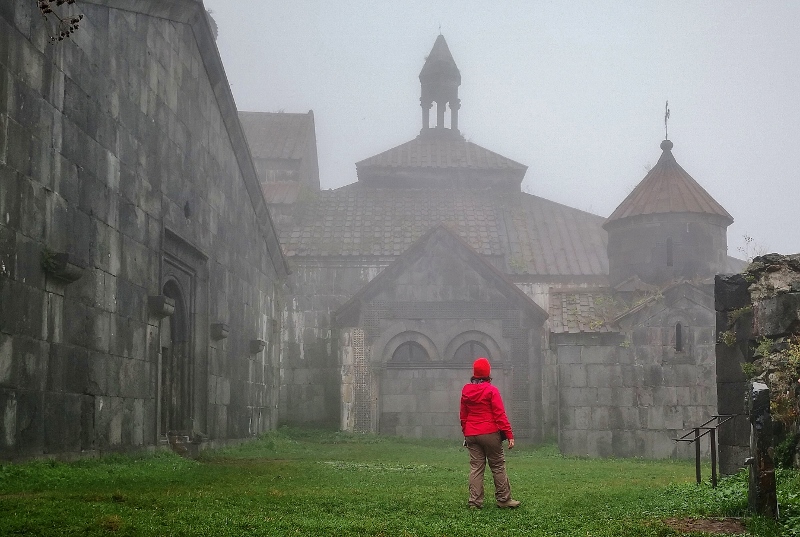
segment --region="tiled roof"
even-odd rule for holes
[[[609,273],[606,252],[606,233],[601,227],[604,218],[527,194],[473,189],[410,189],[372,188],[356,183],[334,190],[322,191],[317,198],[300,204],[295,227],[281,230],[282,243],[287,256],[398,256],[431,228],[444,222],[481,255],[505,258],[510,273],[550,276],[605,276]]]
[[[502,204],[507,218],[506,227],[510,256],[509,264],[512,274],[608,276],[607,234],[602,228],[604,219],[599,216],[566,206],[540,197],[527,194],[517,194],[512,196],[507,194]]]
[[[608,292],[599,291],[589,291],[553,292],[550,299],[550,332],[555,333],[572,333],[591,332],[596,333],[611,332],[601,312],[603,300],[608,300]]]
[[[398,256],[431,228],[443,222],[455,229],[475,250],[484,255],[498,256],[504,254],[499,238],[500,232],[494,207],[488,204],[475,192],[455,192],[446,190],[394,189],[365,188],[357,183],[334,190],[322,191],[317,199],[304,204],[304,210],[298,218],[299,225],[283,235],[284,250],[288,255],[315,256],[347,255],[368,256]]]
[[[465,249],[467,253],[466,260],[476,273],[489,281],[493,281],[495,288],[521,306],[535,318],[543,322],[547,317],[547,312],[537,304],[493,265],[480,255],[458,234],[445,224],[438,224],[426,232],[388,266],[357,292],[334,313],[337,324],[350,322],[363,304],[379,293],[381,288],[396,281],[401,273],[427,253],[443,246],[451,251],[455,249]],[[438,257],[433,253],[433,260]]]
[[[612,214],[606,222],[610,222],[632,216],[665,213],[698,213],[718,215],[732,223],[733,219],[727,211],[677,163],[671,151],[673,145],[671,141],[665,139],[661,145],[663,152],[657,163]]]
[[[464,168],[485,170],[492,169],[509,169],[525,171],[528,167],[510,159],[470,142],[448,130],[440,134],[433,132],[422,134],[410,141],[361,161],[356,164],[360,176],[363,169],[373,167],[396,168]]]
[[[313,112],[301,113],[240,112],[239,118],[251,149],[252,157],[267,159],[301,159],[305,156],[309,141],[309,136],[314,136],[314,119]]]

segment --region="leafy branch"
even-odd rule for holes
[[[38,7],[41,12],[43,17],[49,24],[51,20],[54,20],[54,28],[50,35],[50,39],[51,43],[64,40],[74,33],[78,28],[83,18],[83,14],[73,15],[66,13],[59,14],[58,9],[65,4],[70,5],[75,4],[77,0],[37,0]]]

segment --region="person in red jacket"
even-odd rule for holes
[[[508,449],[513,449],[514,445],[513,431],[506,415],[502,399],[498,388],[491,384],[491,365],[485,357],[480,357],[473,363],[473,374],[470,383],[463,386],[460,407],[460,422],[465,439],[464,444],[470,453],[469,496],[468,507],[476,509],[482,508],[484,497],[484,473],[487,460],[492,472],[497,506],[501,508],[515,508],[521,505],[519,501],[512,499],[510,485],[506,471],[502,442],[504,438],[508,440]]]

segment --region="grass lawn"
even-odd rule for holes
[[[453,442],[429,440],[420,441],[319,431],[281,429],[240,447],[205,453],[198,462],[165,453],[135,457],[115,456],[72,463],[40,462],[0,465],[0,535],[254,535],[473,536],[642,536],[709,535],[681,533],[664,525],[665,518],[676,517],[745,515],[746,483],[741,476],[725,480],[717,490],[694,484],[694,467],[692,462],[628,460],[592,460],[561,457],[552,446],[533,448],[520,446],[506,455],[514,497],[524,502],[518,510],[500,510],[493,506],[493,487],[487,470],[487,498],[483,511],[466,509],[467,451]],[[747,520],[750,536],[800,535],[759,518]],[[782,498],[790,504],[800,496],[800,481],[795,473],[782,474]]]

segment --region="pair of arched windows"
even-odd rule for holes
[[[423,346],[411,340],[400,345],[394,352],[390,361],[397,363],[418,363],[430,361],[430,356]],[[465,363],[471,363],[477,358],[482,356],[490,358],[488,350],[484,345],[477,341],[472,340],[464,343],[456,350],[452,358],[452,362]]]

